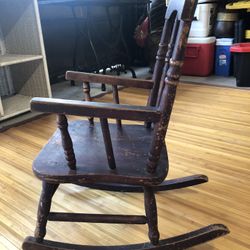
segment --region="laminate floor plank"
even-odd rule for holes
[[[195,174],[206,174],[209,178],[209,182],[199,186],[156,194],[157,198],[161,239],[190,231],[214,223],[223,223],[229,227],[231,233],[224,237],[200,246],[194,247],[193,250],[245,250],[250,249],[250,115],[250,91],[239,89],[187,84],[180,84],[166,139],[169,155],[170,168],[168,178],[175,178]],[[27,235],[33,235],[36,221],[37,206],[41,189],[41,182],[32,174],[32,161],[56,129],[56,118],[53,114],[5,131],[0,136],[0,249],[20,249],[22,242]],[[54,197],[52,207],[53,211],[67,212],[144,214],[143,195],[134,193],[120,193],[99,191],[68,184],[60,186]],[[147,227],[139,225],[118,225],[54,222],[48,222],[47,239],[74,243],[96,245],[111,245],[147,242]],[[148,90],[127,88],[120,91],[120,100],[122,104],[145,105],[147,100]],[[112,95],[106,95],[94,101],[112,102]],[[80,119],[73,115],[69,120]]]

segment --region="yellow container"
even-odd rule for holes
[[[240,1],[232,3],[230,3],[226,5],[226,9],[250,9],[250,0],[243,0],[245,1]]]
[[[248,39],[250,39],[250,30],[246,30],[245,34],[245,38]]]

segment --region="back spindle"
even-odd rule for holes
[[[170,18],[166,18],[165,20],[163,29],[161,39],[157,53],[156,57],[156,61],[154,69],[154,71],[152,79],[154,81],[154,85],[152,90],[151,91],[148,101],[148,105],[151,106],[155,106],[156,104],[159,88],[162,76],[162,71],[164,67],[165,63],[165,58],[168,48],[169,43],[171,38],[172,31],[174,23],[174,18],[176,17],[172,17]]]
[[[92,99],[90,93],[90,86],[89,82],[83,82],[83,90],[85,98],[85,101],[92,101]],[[92,117],[90,117],[88,118],[90,125],[94,125],[94,118]]]
[[[172,33],[169,44],[168,45],[168,49],[166,54],[165,55],[165,64],[163,72],[164,72],[166,73],[168,70],[170,66],[170,63],[174,48],[175,43],[176,41],[179,25],[179,21],[177,18],[174,23],[174,24],[173,28]],[[163,73],[162,76],[160,85],[158,93],[157,104],[157,106],[159,106],[163,92],[165,85],[165,74]]]
[[[172,36],[173,30],[177,29],[176,28],[176,13],[172,13],[171,17],[166,17],[165,20],[163,29],[161,39],[157,53],[156,57],[156,61],[153,75],[152,79],[154,83],[153,89],[151,91],[150,95],[148,99],[148,106],[156,106],[159,101],[158,102],[159,96],[159,92],[161,92],[163,87],[162,84],[163,79],[164,81],[164,74],[162,74],[166,67],[165,65],[167,52],[170,59],[171,54],[170,52],[173,46],[173,40]],[[149,128],[151,127],[151,122],[146,122],[146,127]]]
[[[173,40],[175,44],[173,48],[171,59],[166,58],[161,85],[163,86],[161,96],[159,96],[159,109],[162,113],[162,116],[160,122],[156,123],[154,127],[154,134],[152,142],[150,151],[148,156],[147,167],[147,171],[150,173],[155,173],[164,143],[165,143],[165,137],[167,132],[168,126],[170,119],[176,94],[177,87],[181,73],[181,69],[183,64],[184,54],[185,49],[190,28],[192,19],[187,19],[184,20],[186,21],[180,20],[178,25],[175,25],[176,28],[173,32],[171,40]],[[178,43],[175,42],[177,39]],[[165,55],[168,56],[168,54]]]
[[[119,104],[120,104],[119,95],[118,89],[117,85],[113,85],[112,87],[113,91],[113,99],[114,103]],[[117,122],[117,126],[120,128],[122,127],[122,123],[121,120],[117,119],[116,122]]]
[[[111,138],[109,127],[108,120],[104,118],[100,118],[101,127],[103,135],[104,142],[107,158],[110,169],[116,169],[116,165],[114,155],[112,143]]]

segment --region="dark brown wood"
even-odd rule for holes
[[[214,224],[182,235],[176,236],[166,239],[160,240],[158,246],[155,246],[149,243],[134,244],[122,246],[123,245],[117,246],[85,246],[81,245],[69,244],[59,242],[51,241],[43,241],[43,243],[37,243],[34,237],[27,237],[24,242],[22,246],[23,250],[73,250],[71,249],[78,250],[167,250],[180,250],[189,248],[223,236],[229,233],[228,228],[223,225],[219,224]]]
[[[168,96],[169,98],[166,99],[166,103],[165,108],[166,106],[164,118],[160,122],[156,123],[154,129],[154,133],[155,133],[153,137],[151,146],[151,150],[149,153],[149,155],[147,163],[147,169],[149,173],[154,173],[156,170],[158,162],[160,158],[160,155],[163,145],[165,145],[165,138],[169,121],[170,120],[170,116],[173,106],[173,102],[175,97],[176,91],[176,86],[172,85],[166,85],[164,89],[164,93],[163,94]]]
[[[112,87],[113,93],[113,99],[114,103],[118,104],[120,103],[119,98],[118,88],[117,85],[113,85]],[[122,126],[121,120],[117,119],[117,126],[120,127]]]
[[[70,123],[69,128],[69,132],[71,136],[75,152],[77,164],[77,171],[70,172],[67,165],[62,147],[60,144],[60,131],[56,131],[48,143],[42,150],[33,163],[33,171],[38,178],[55,183],[72,183],[79,184],[102,183],[116,183],[136,185],[159,185],[166,177],[168,169],[168,163],[167,150],[165,147],[162,151],[161,158],[158,164],[157,171],[153,174],[148,173],[145,169],[145,165],[147,158],[147,153],[152,139],[153,129],[146,129],[141,125],[123,125],[122,129],[118,130],[116,124],[109,124],[110,133],[112,137],[113,152],[116,157],[116,164],[117,168],[113,170],[110,169],[107,160],[107,156],[105,148],[103,144],[103,136],[101,126],[99,122],[95,122],[95,126],[89,126],[89,121],[75,121]],[[54,156],[51,159],[48,155]]]
[[[46,226],[51,206],[51,201],[53,196],[57,189],[59,185],[57,184],[51,184],[44,181],[43,182],[42,187],[42,191],[39,203],[37,217],[37,222],[35,232],[35,237],[37,242],[41,242],[45,236],[46,234]]]
[[[90,93],[90,86],[89,82],[83,82],[83,90],[85,98],[85,101],[90,101],[88,102],[92,101],[92,99]]]
[[[153,173],[157,167],[157,163],[160,157],[161,149],[165,143],[165,138],[170,118],[174,103],[176,92],[177,87],[181,74],[181,69],[183,65],[184,54],[187,41],[191,25],[192,20],[197,2],[195,1],[186,1],[182,0],[175,4],[172,0],[165,17],[170,17],[174,14],[168,11],[174,11],[176,7],[182,6],[187,12],[178,13],[177,11],[177,16],[182,18],[177,25],[178,29],[177,35],[175,35],[176,30],[173,30],[172,37],[176,36],[175,43],[170,61],[167,59],[165,63],[165,67],[166,71],[162,73],[167,77],[162,77],[163,84],[164,84],[161,96],[158,96],[159,102],[159,108],[162,112],[161,121],[157,122],[154,127],[154,134],[148,159],[147,165],[147,169],[149,173]],[[187,4],[190,7],[187,10]]]
[[[106,91],[106,87],[105,83],[101,83],[101,89],[102,91]],[[108,69],[104,68],[102,74],[105,75],[106,75],[106,70]]]
[[[163,74],[163,70],[165,65],[166,54],[168,51],[170,47],[170,42],[172,31],[174,27],[175,19],[176,15],[172,15],[171,18],[166,20],[163,29],[161,39],[157,53],[156,57],[156,61],[152,79],[154,81],[154,85],[151,91],[148,101],[148,105],[152,106],[156,106],[156,101],[157,101],[159,89],[161,81],[164,76]]]
[[[119,119],[139,121],[149,121],[156,122],[160,120],[161,114],[156,107],[152,107],[134,106],[126,105],[122,105],[106,103],[89,102],[66,100],[61,99],[41,98],[33,98],[31,102],[31,109],[38,112],[63,114],[81,116]]]
[[[168,48],[165,59],[165,63],[164,72],[167,72],[170,66],[171,56],[172,58],[173,51],[175,44],[176,39],[178,32],[179,25],[180,21],[177,19],[175,19],[174,24],[172,31],[172,33],[168,46]],[[156,104],[158,107],[161,101],[162,95],[163,97],[163,92],[165,87],[165,83],[164,79],[165,78],[161,79],[160,86],[158,91],[157,98],[156,98],[153,100],[158,102]]]
[[[108,120],[103,118],[101,118],[100,121],[103,135],[104,143],[106,151],[107,158],[110,170],[111,169],[116,169],[116,165],[114,156],[112,143],[110,134]]]
[[[92,100],[90,93],[90,86],[89,82],[83,82],[83,90],[85,98],[85,101],[91,102]],[[94,125],[94,118],[92,117],[87,118],[89,119],[90,125]]]
[[[139,88],[150,89],[152,88],[154,83],[152,80],[148,80],[131,78],[125,78],[116,76],[102,75],[87,73],[72,71],[67,71],[66,74],[65,78],[68,80],[73,80],[83,82],[88,82],[103,83],[113,85],[119,85],[127,87],[132,87]]]
[[[173,190],[202,184],[208,182],[208,177],[204,175],[194,175],[186,177],[185,177],[169,180],[164,181],[160,184],[156,186],[152,186],[154,191],[155,192]],[[117,184],[99,183],[96,183],[92,184],[84,184],[80,186],[88,187],[94,189],[110,191],[117,192],[130,192],[143,193],[144,191],[143,187],[141,186],[131,185]]]
[[[92,214],[72,213],[50,213],[47,220],[54,221],[77,222],[99,223],[104,223],[123,224],[146,224],[147,220],[146,216],[128,215],[122,215]]]
[[[165,181],[168,171],[168,159],[165,139],[183,63],[184,54],[188,36],[195,9],[197,4],[197,0],[171,0],[167,8],[166,19],[158,52],[153,81],[123,78],[67,71],[66,78],[70,80],[85,82],[86,86],[85,90],[87,102],[42,98],[33,98],[31,104],[32,110],[48,113],[58,114],[58,123],[60,130],[55,133],[33,163],[33,173],[43,181],[44,185],[39,207],[36,240],[29,238],[23,243],[23,249],[78,249],[99,250],[103,249],[120,250],[154,249],[158,250],[185,249],[226,234],[230,231],[224,225],[213,225],[182,235],[159,241],[157,210],[156,201],[154,192],[182,188],[207,182],[207,177],[200,175]],[[123,190],[144,192],[145,216],[110,215],[60,213],[49,213],[52,196],[60,183],[67,183],[114,191],[123,191]],[[74,221],[101,223],[117,223],[148,224],[148,234],[151,244],[147,243],[132,245],[106,247],[73,245],[47,241],[42,241],[45,234],[47,218],[58,221]],[[117,90],[117,85],[150,89],[154,86],[150,96],[148,106],[144,107],[91,102],[88,82],[108,83],[114,86],[114,101],[119,104],[119,98]],[[122,128],[113,124],[108,124],[108,118],[133,120],[154,123],[154,128],[137,125],[123,125]],[[73,121],[69,127],[65,114],[100,118],[101,122],[91,127],[87,121]],[[59,143],[61,136],[63,142]],[[69,165],[72,170],[67,169]],[[73,150],[74,145],[75,155]]]
[[[157,245],[159,242],[160,235],[158,229],[158,223],[157,208],[156,201],[153,188],[151,187],[145,186],[144,189],[144,202],[146,215],[148,220],[147,221],[149,230],[148,235],[150,240],[153,245]]]
[[[66,116],[61,114],[58,114],[57,122],[61,135],[62,147],[63,147],[66,160],[70,169],[75,170],[76,168],[76,160],[73,147],[72,141],[70,135],[68,131],[68,124]]]

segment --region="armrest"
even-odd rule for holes
[[[85,82],[91,82],[108,84],[113,85],[120,85],[128,87],[142,88],[147,89],[151,89],[153,88],[154,82],[151,80],[137,79],[129,78],[117,77],[119,76],[100,75],[96,74],[79,72],[73,71],[67,71],[65,77],[67,80],[71,80]]]
[[[156,122],[160,120],[161,114],[155,107],[134,106],[126,105],[112,104],[92,102],[80,101],[76,101],[60,99],[42,98],[33,98],[31,101],[31,110],[46,113],[51,113],[72,115],[81,116],[95,117],[104,118],[109,118],[129,120],[140,121],[147,121]]]

